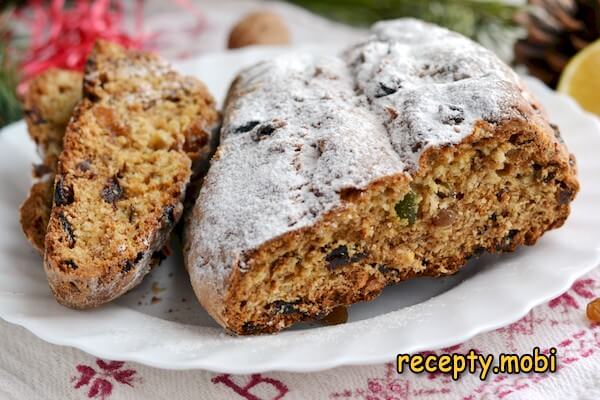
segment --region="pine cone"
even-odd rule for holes
[[[515,62],[527,67],[530,73],[552,87],[556,86],[562,71],[572,56],[592,42],[600,37],[600,0],[528,0],[529,7],[522,13],[517,16],[518,23],[527,30],[527,37],[517,41],[514,48]]]

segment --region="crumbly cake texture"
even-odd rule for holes
[[[182,213],[184,196],[193,171],[193,165],[206,161],[208,149],[213,144],[210,128],[218,119],[213,100],[202,83],[193,78],[181,76],[155,55],[129,50],[107,42],[97,42],[87,62],[83,83],[83,97],[76,107],[65,134],[54,185],[53,206],[45,240],[44,266],[53,292],[58,301],[73,308],[88,308],[110,301],[135,286],[149,270],[154,256],[162,248]]]
[[[24,114],[30,136],[38,146],[39,153],[42,158],[45,169],[50,172],[56,172],[58,157],[62,150],[62,144],[64,133],[75,106],[81,98],[82,76],[80,72],[70,71],[52,68],[39,74],[30,84],[24,99]],[[44,172],[40,171],[37,175]]]
[[[458,34],[418,21],[409,19],[377,23],[370,38],[336,57],[297,54],[263,62],[241,72],[231,86],[224,114],[221,141],[185,232],[185,260],[196,294],[207,311],[224,327],[237,334],[276,332],[300,320],[317,318],[337,307],[375,298],[385,286],[411,277],[453,274],[471,257],[487,252],[513,251],[519,244],[532,245],[545,231],[561,226],[569,214],[569,204],[578,190],[574,159],[561,141],[558,132],[512,70],[490,52]]]
[[[30,242],[40,253],[44,253],[44,241],[52,204],[53,183],[58,163],[58,158],[62,150],[62,143],[65,130],[74,108],[81,98],[82,73],[52,68],[43,72],[31,82],[24,99],[24,114],[30,136],[38,146],[38,151],[42,159],[42,163],[33,167],[33,174],[36,181],[33,185],[28,196],[20,208],[20,220],[23,231]]]

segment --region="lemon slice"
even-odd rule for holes
[[[567,94],[574,98],[584,109],[600,116],[600,40],[597,40],[578,53],[569,63],[561,75],[557,90],[561,93]]]

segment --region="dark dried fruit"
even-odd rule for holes
[[[362,189],[349,187],[347,188],[343,188],[340,192],[340,197],[345,201],[350,201],[357,200],[364,193],[364,189]]]
[[[57,179],[55,187],[54,196],[54,202],[56,206],[63,206],[68,205],[74,202],[74,191],[72,187],[64,183],[64,176],[60,175]]]
[[[252,120],[254,121],[250,121],[240,126],[234,130],[234,133],[243,133],[248,132],[255,128],[256,126],[260,124],[260,121],[258,121]]]
[[[169,101],[174,102],[176,103],[181,101],[181,97],[177,91],[173,89],[173,90],[168,91],[166,94],[165,99]]]
[[[373,97],[378,98],[384,97],[390,95],[391,95],[397,92],[398,88],[398,86],[394,86],[388,85],[380,81],[378,89]]]
[[[325,261],[327,262],[326,267],[329,269],[335,269],[339,267],[347,265],[361,260],[366,258],[366,254],[362,253],[356,253],[351,256],[349,255],[347,246],[343,245],[334,249],[326,256]]]
[[[242,333],[245,334],[255,334],[260,332],[260,326],[253,324],[255,323],[249,322],[245,322],[242,326]]]
[[[66,234],[67,236],[68,246],[69,248],[73,248],[75,244],[75,238],[73,228],[72,226],[64,214],[61,212],[58,216],[60,224],[63,230]]]
[[[279,120],[274,120],[267,123],[262,124],[261,126],[257,128],[255,133],[253,136],[253,141],[260,141],[272,135],[276,130],[285,126],[287,124],[283,121]]]
[[[299,312],[299,310],[296,306],[302,301],[298,300],[292,302],[288,302],[281,300],[277,300],[272,303],[272,306],[275,312],[279,314],[286,315],[294,314]]]
[[[346,323],[348,319],[348,314],[347,307],[343,306],[338,306],[340,307],[335,307],[332,311],[320,320],[321,323],[328,326],[332,325],[336,325]]]
[[[174,225],[176,222],[175,213],[175,209],[174,205],[167,205],[164,210],[164,214],[166,218],[166,220],[169,225]]]
[[[122,272],[125,273],[126,273],[133,269],[134,265],[130,260],[126,260],[125,263],[122,268]]]
[[[102,191],[102,197],[104,201],[115,206],[115,203],[121,199],[123,195],[123,190],[116,175],[108,180]]]
[[[423,142],[417,142],[411,146],[411,151],[414,153],[416,153],[420,151],[423,147]]]
[[[562,184],[561,183],[559,191],[557,193],[557,200],[559,204],[560,205],[564,205],[568,204],[572,201],[573,193],[566,185]]]
[[[543,178],[543,182],[545,183],[549,183],[556,177],[556,173],[557,172],[551,171]]]
[[[138,252],[134,260],[134,263],[138,263],[142,260],[144,256],[144,252],[140,251],[141,252]]]
[[[398,202],[395,206],[395,211],[399,218],[408,220],[410,225],[414,224],[416,221],[418,209],[417,200],[417,195],[413,192],[408,192],[403,199]]]
[[[387,265],[383,264],[379,265],[377,267],[380,273],[387,275],[392,274],[397,275],[401,272],[397,269],[388,267]]]
[[[80,162],[76,166],[80,171],[85,172],[89,171],[91,167],[91,161],[89,160],[84,160]]]
[[[473,251],[472,255],[468,258],[477,258],[484,254],[486,250],[484,247],[476,247]]]
[[[550,124],[551,127],[553,131],[555,137],[560,143],[564,143],[560,130],[558,126],[554,124]]]
[[[70,259],[63,261],[63,265],[67,266],[68,268],[72,270],[76,270],[78,269],[78,265],[71,259]]]
[[[388,274],[393,270],[386,265],[382,264],[377,267],[380,273],[384,274],[384,275]]]
[[[457,125],[462,123],[465,119],[464,114],[464,110],[459,107],[454,105],[450,105],[446,107],[440,105],[439,111],[441,115],[441,122],[446,125]]]
[[[366,58],[364,53],[362,51],[355,59],[352,63],[351,66],[355,67],[366,62]]]
[[[42,116],[40,111],[36,108],[35,107],[30,109],[25,109],[24,112],[25,116],[35,125],[38,125],[43,124],[47,122]]]
[[[331,251],[326,257],[325,259],[327,263],[327,268],[333,268],[344,265],[348,264],[350,262],[350,258],[348,252],[347,246],[339,246]]]
[[[513,244],[513,240],[515,237],[519,232],[519,230],[513,229],[512,228],[504,238],[503,238],[501,243],[497,246],[497,250],[500,251],[506,251],[511,250],[512,244]]]
[[[270,136],[276,129],[276,127],[270,124],[267,124],[262,126],[258,129],[256,134],[258,138],[265,136]]]

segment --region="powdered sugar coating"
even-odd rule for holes
[[[203,303],[217,304],[226,291],[227,279],[235,262],[244,267],[244,253],[290,231],[312,225],[327,212],[341,205],[340,193],[343,188],[363,188],[376,179],[395,174],[415,172],[422,151],[430,147],[456,144],[470,134],[476,121],[484,120],[492,123],[515,116],[523,97],[521,86],[515,74],[493,54],[458,34],[415,20],[398,20],[375,24],[368,40],[348,50],[341,56],[318,57],[308,54],[288,55],[258,64],[240,73],[229,94],[221,135],[221,146],[208,174],[188,225],[186,263],[196,290]]]
[[[405,162],[414,169],[423,151],[430,146],[439,146],[457,143],[472,131],[474,122],[478,120],[497,121],[509,116],[511,106],[518,103],[521,90],[514,90],[521,85],[515,73],[492,53],[459,34],[418,20],[406,20],[381,22],[374,25],[370,39],[345,52],[344,57],[356,79],[357,90],[367,97],[368,106],[385,125],[394,148]]]

